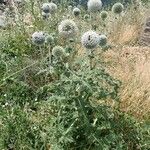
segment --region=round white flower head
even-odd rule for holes
[[[65,53],[65,51],[63,47],[59,46],[55,46],[52,50],[52,55],[56,58],[63,58]]]
[[[67,20],[63,20],[58,27],[59,34],[64,38],[69,38],[73,37],[77,34],[78,30],[78,28],[75,22],[69,19],[65,19]]]
[[[41,45],[44,44],[45,40],[45,36],[44,32],[40,31],[41,32],[36,32],[32,34],[32,42],[37,45]]]
[[[90,12],[94,13],[100,10],[101,10],[102,6],[102,4],[101,0],[89,0],[87,4],[88,10]]]
[[[42,11],[45,13],[50,13],[50,8],[49,3],[43,3],[42,7]]]
[[[94,49],[99,43],[99,35],[95,32],[91,30],[91,31],[86,32],[82,35],[81,40],[82,45],[87,49]]]
[[[44,3],[42,6],[42,8],[43,12],[53,14],[55,13],[57,9],[57,5],[56,4],[51,2],[52,3]]]
[[[57,10],[57,5],[55,3],[51,2],[52,3],[49,3],[50,10],[50,14],[54,14]]]
[[[101,46],[105,46],[107,43],[107,39],[106,35],[100,35],[99,38],[99,45]]]
[[[80,9],[76,7],[76,8],[73,9],[73,12],[74,16],[79,16],[81,12],[81,10]]]
[[[115,3],[112,8],[112,12],[116,14],[118,14],[122,13],[122,12],[124,8],[124,6],[120,3]]]

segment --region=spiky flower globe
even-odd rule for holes
[[[40,31],[41,32],[34,32],[32,35],[32,42],[37,45],[43,45],[45,41],[45,36],[44,32]]]
[[[87,4],[88,10],[90,12],[95,13],[100,10],[101,10],[102,6],[102,4],[101,0],[89,0]]]
[[[47,35],[46,38],[46,43],[51,44],[55,43],[54,42],[54,37],[51,35]]]
[[[102,11],[100,14],[101,19],[104,20],[108,17],[108,12],[106,11]]]
[[[71,38],[75,36],[76,36],[77,32],[78,32],[78,28],[75,22],[69,19],[65,19],[67,20],[63,20],[58,27],[58,29],[60,36],[62,36],[64,38]]]
[[[76,7],[76,8],[73,9],[73,15],[75,16],[79,16],[81,12],[81,10],[80,9]]]
[[[82,35],[81,40],[82,45],[87,49],[94,49],[99,43],[99,35],[95,32],[91,30],[91,31],[86,32]]]
[[[91,17],[87,14],[85,14],[84,17],[85,20],[87,20]]]
[[[107,43],[107,39],[106,35],[100,35],[99,38],[99,45],[101,46],[105,46]]]
[[[42,11],[46,13],[54,14],[55,13],[57,9],[57,5],[56,4],[51,2],[52,3],[44,3],[42,6]]]
[[[54,14],[57,10],[57,5],[55,3],[51,2],[52,3],[49,3],[50,10],[50,14]]]
[[[124,8],[124,6],[120,3],[115,3],[112,8],[112,12],[116,14],[121,14]]]
[[[42,7],[42,11],[45,13],[50,13],[50,8],[49,3],[43,3]]]
[[[52,50],[52,54],[55,58],[59,59],[57,58],[63,58],[65,54],[65,51],[63,47],[59,46],[55,46]]]

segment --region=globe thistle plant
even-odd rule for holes
[[[124,8],[124,6],[120,3],[115,3],[112,8],[112,12],[116,14],[121,14]]]
[[[73,15],[75,16],[79,16],[81,12],[81,10],[80,9],[76,7],[76,8],[73,9]]]
[[[99,38],[99,45],[101,46],[105,46],[107,43],[107,39],[106,35],[100,35]]]
[[[82,35],[81,40],[82,45],[87,49],[93,49],[98,45],[99,41],[99,35],[95,32],[91,30],[91,31],[86,32]]]
[[[88,10],[89,12],[94,13],[100,10],[101,10],[102,6],[102,4],[101,0],[89,0],[87,4]]]
[[[35,45],[39,45],[39,46],[44,44],[45,40],[45,36],[44,32],[40,31],[41,32],[34,32],[32,35],[32,41]]]
[[[108,17],[108,12],[106,11],[102,11],[100,14],[101,19],[104,20]]]
[[[63,20],[58,27],[58,29],[60,36],[62,36],[64,38],[70,38],[74,37],[77,33],[78,32],[78,28],[75,22],[69,19],[65,19],[67,20]]]

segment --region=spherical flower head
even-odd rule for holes
[[[54,14],[57,10],[57,5],[55,3],[51,2],[52,3],[49,3],[50,10],[50,14]]]
[[[75,36],[76,36],[77,32],[78,32],[78,28],[75,22],[69,19],[65,19],[67,20],[63,20],[58,27],[59,34],[64,38],[71,38]]]
[[[122,12],[124,8],[124,6],[120,3],[115,3],[112,8],[112,12],[116,14],[118,14],[122,13]]]
[[[105,46],[107,43],[107,37],[104,35],[100,35],[99,38],[99,45],[101,46]]]
[[[95,32],[91,30],[91,31],[86,32],[82,35],[81,40],[82,45],[87,49],[93,49],[98,45],[99,41],[99,35]]]
[[[47,35],[46,38],[46,43],[51,44],[53,44],[54,43],[54,39],[52,35]]]
[[[76,8],[73,9],[73,12],[74,16],[79,16],[81,12],[81,10],[80,9],[76,7]]]
[[[41,32],[36,32],[32,34],[32,42],[37,45],[41,45],[44,44],[45,40],[45,36],[44,32],[40,31]]]
[[[87,4],[88,10],[90,12],[95,13],[100,10],[101,10],[102,6],[102,4],[101,0],[89,0]]]
[[[45,13],[50,13],[50,8],[49,3],[43,3],[42,7],[42,11]]]
[[[106,11],[102,11],[100,14],[100,15],[103,21],[104,20],[108,17],[108,12]]]
[[[59,46],[55,46],[52,50],[52,54],[55,58],[59,59],[57,58],[63,58],[65,54],[65,51],[63,47]]]
[[[87,14],[85,14],[84,17],[85,20],[87,20],[91,17]]]

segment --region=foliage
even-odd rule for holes
[[[98,45],[99,34],[94,31],[96,37],[91,38],[91,35],[86,37],[86,42],[94,42],[91,40],[96,40],[95,46],[85,50],[88,54],[80,54],[81,46],[81,36],[86,33],[81,25],[87,23],[86,29],[96,26],[96,29],[109,33],[107,29],[99,23],[98,29],[95,24],[96,17],[91,16],[83,23],[84,10],[81,7],[81,14],[78,19],[71,16],[67,17],[68,13],[64,5],[59,6],[57,14],[43,20],[42,15],[38,15],[40,11],[39,3],[35,3],[31,0],[24,12],[30,12],[33,18],[32,25],[26,25],[23,21],[23,16],[19,14],[20,20],[14,21],[15,26],[8,26],[5,30],[1,29],[0,42],[1,51],[0,70],[0,134],[0,149],[19,150],[81,150],[95,150],[99,149],[103,150],[139,150],[137,149],[145,150],[149,149],[148,144],[149,131],[145,126],[126,114],[120,111],[119,106],[120,101],[119,96],[119,91],[121,86],[121,82],[114,78],[106,69],[101,54],[106,52]],[[74,20],[68,23],[72,28],[65,24],[63,29],[68,36],[73,31],[75,32],[71,39],[61,37],[58,28],[59,24],[68,18]],[[34,45],[32,38],[32,34],[43,30],[42,39],[42,45]],[[34,40],[34,42],[42,36],[37,34]],[[77,26],[76,22],[82,35],[76,31]],[[45,43],[44,35],[47,35]],[[121,21],[117,17],[116,21]]]

